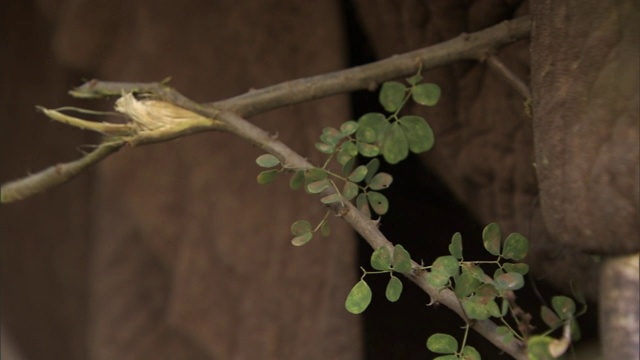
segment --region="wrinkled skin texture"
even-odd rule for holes
[[[320,219],[324,211],[306,197],[290,193],[284,180],[263,188],[256,185],[254,159],[261,152],[226,134],[205,134],[144,148],[126,149],[70,184],[22,203],[2,208],[2,268],[3,320],[29,358],[100,359],[316,359],[353,359],[361,356],[359,320],[342,310],[343,299],[355,279],[355,256],[350,231],[338,221],[333,221],[332,236],[299,249],[287,243],[289,223],[298,218]],[[31,110],[35,103],[53,107],[70,103],[64,92],[84,76],[115,80],[155,81],[171,75],[175,87],[198,102],[217,100],[281,81],[346,67],[346,50],[339,5],[329,2],[247,2],[225,6],[203,1],[183,2],[177,9],[169,3],[112,1],[104,4],[77,0],[54,5],[42,0],[36,8],[13,4],[13,13],[34,17],[30,22],[1,18],[11,31],[1,32],[16,56],[0,53],[3,84],[2,121],[11,121],[11,135],[2,131],[2,180],[24,175],[26,165],[33,170],[78,156],[72,145],[96,142],[84,133],[47,123]],[[524,99],[483,63],[463,62],[425,72],[425,78],[443,87],[441,104],[422,111],[436,133],[436,147],[420,159],[440,177],[481,223],[498,222],[506,233],[517,230],[530,238],[535,278],[547,280],[564,290],[571,279],[585,286],[590,298],[595,300],[598,266],[582,251],[603,252],[590,241],[581,246],[576,226],[594,219],[594,213],[572,214],[572,223],[553,217],[573,211],[564,202],[557,208],[545,193],[569,182],[546,183],[539,194],[537,176],[545,182],[535,132],[545,127],[524,113]],[[528,4],[517,1],[438,2],[357,0],[354,5],[364,31],[379,58],[446,40],[528,12]],[[312,142],[323,127],[350,117],[345,97],[336,97],[276,111],[253,119],[305,156],[312,156]],[[528,80],[530,61],[528,40],[501,49],[496,56],[522,79]],[[634,185],[628,167],[633,154],[614,169],[616,187]],[[637,203],[613,197],[615,203],[603,208],[606,216],[637,210]],[[46,153],[42,157],[24,149],[25,138]],[[605,253],[630,251],[629,242],[621,241]],[[611,152],[629,145],[633,138],[610,143]],[[621,227],[619,237],[638,235]],[[561,165],[572,166],[574,158],[563,158]],[[607,198],[592,198],[578,198],[584,203]],[[421,225],[425,220],[418,215],[411,215]],[[597,162],[606,163],[607,152]]]

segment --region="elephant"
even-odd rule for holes
[[[1,133],[2,181],[80,155],[74,146],[97,143],[95,136],[43,122],[31,109],[37,104],[55,107],[71,102],[65,93],[82,77],[126,81],[156,81],[171,75],[171,85],[198,102],[222,99],[283,81],[336,70],[434,44],[531,12],[533,26],[531,40],[520,41],[488,55],[485,62],[467,61],[425,71],[424,77],[442,87],[443,97],[437,107],[408,109],[427,117],[436,135],[436,145],[430,153],[409,159],[410,167],[398,171],[418,184],[397,179],[399,210],[382,219],[381,229],[427,262],[440,245],[417,239],[444,238],[459,230],[471,238],[483,223],[498,222],[505,232],[520,231],[530,239],[533,278],[569,293],[570,283],[578,283],[590,301],[597,301],[600,264],[593,255],[606,257],[638,253],[638,71],[637,67],[638,7],[630,1],[581,4],[537,1],[476,2],[359,0],[341,2],[263,1],[212,2],[196,0],[181,3],[69,0],[56,3],[37,1],[7,4],[1,22],[4,49],[1,53],[3,125],[12,130]],[[416,346],[401,342],[411,335],[390,336],[383,326],[394,326],[385,314],[363,320],[344,311],[344,299],[371,251],[358,258],[353,232],[341,221],[331,221],[332,235],[296,249],[288,243],[290,223],[299,218],[320,219],[325,211],[310,198],[290,191],[285,180],[258,188],[254,160],[261,152],[229,134],[199,134],[158,145],[124,150],[70,183],[27,201],[2,207],[2,321],[27,359],[51,358],[78,359],[289,359],[426,358],[423,337]],[[316,163],[322,161],[312,146],[324,126],[335,126],[352,116],[349,97],[340,95],[273,111],[250,119]],[[487,64],[497,59],[530,86],[532,117],[526,113],[527,100]],[[445,221],[453,224],[427,233],[422,225]],[[579,55],[589,48],[597,49],[585,64],[576,64]],[[406,193],[431,187],[431,195],[410,197]],[[414,291],[409,300],[424,304],[430,300]],[[590,99],[589,86],[610,97]],[[26,137],[46,151],[24,147]],[[420,327],[428,321],[411,313]],[[87,102],[75,100],[72,104],[87,108]],[[446,203],[444,210],[426,202]],[[466,209],[451,211],[452,202]],[[596,185],[601,192],[586,191]]]

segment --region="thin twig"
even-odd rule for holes
[[[531,99],[531,94],[528,86],[503,63],[494,55],[490,55],[486,60],[487,63],[491,69],[492,69],[502,76],[507,82],[510,85],[518,91],[525,99]]]

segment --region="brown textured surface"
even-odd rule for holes
[[[640,71],[638,61],[640,57],[640,7],[637,1],[571,1],[567,2],[537,1],[532,8],[535,17],[532,47],[532,82],[536,147],[536,160],[540,183],[542,208],[545,221],[560,242],[586,251],[608,254],[638,252],[640,248],[638,223],[640,203],[639,135],[640,127]]]

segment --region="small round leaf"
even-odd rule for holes
[[[541,309],[540,314],[542,319],[547,326],[553,329],[554,329],[562,325],[562,321],[550,308],[546,306],[542,306]]]
[[[267,170],[259,173],[257,177],[257,182],[260,184],[269,184],[273,182],[277,177],[280,171],[278,170]]]
[[[358,129],[359,124],[353,120],[349,120],[349,121],[343,123],[340,127],[340,131],[342,135],[347,136],[352,134],[356,132]]]
[[[427,272],[426,279],[427,283],[432,286],[439,290],[440,290],[444,288],[449,284],[449,276],[445,273],[441,271],[432,271],[428,273]]]
[[[360,127],[367,127],[373,130],[376,135],[376,139],[380,138],[380,137],[384,132],[389,123],[387,119],[383,114],[379,113],[367,113],[359,118],[358,121]]]
[[[323,191],[328,188],[331,184],[329,180],[325,178],[320,180],[309,183],[306,187],[309,193],[316,194],[317,194]]]
[[[524,259],[527,255],[529,246],[527,238],[522,235],[518,233],[511,233],[505,240],[502,252],[502,256],[507,259],[520,260]]]
[[[360,189],[357,184],[356,184],[352,182],[346,182],[343,188],[343,192],[342,193],[345,198],[350,201],[358,195]]]
[[[406,91],[406,87],[402,83],[394,81],[390,81],[383,83],[381,88],[379,96],[379,100],[380,104],[384,107],[386,111],[390,112],[394,112],[402,106]]]
[[[256,158],[256,163],[260,166],[266,168],[270,168],[276,166],[280,164],[280,160],[275,156],[270,154],[263,154]]]
[[[371,218],[371,213],[366,194],[362,193],[361,192],[356,199],[356,206],[363,214],[369,218]]]
[[[393,180],[393,178],[390,174],[382,172],[377,174],[370,180],[368,184],[371,189],[374,190],[380,190],[385,189],[389,187]]]
[[[330,227],[329,222],[325,221],[322,225],[320,229],[322,235],[326,237],[330,236],[331,231]]]
[[[517,290],[521,289],[524,285],[524,279],[521,273],[511,272],[509,273],[502,274],[494,278],[495,282],[497,288],[503,290]]]
[[[458,298],[463,298],[468,296],[474,293],[480,285],[482,283],[467,272],[463,272],[460,276],[455,279],[455,293]]]
[[[499,226],[495,223],[491,223],[486,226],[483,231],[482,236],[483,240],[483,244],[486,250],[491,254],[497,256],[500,254],[500,248],[501,234]]]
[[[380,153],[380,149],[378,146],[358,141],[357,143],[357,147],[359,154],[365,157],[374,157],[379,155]]]
[[[446,274],[450,277],[458,275],[459,271],[459,263],[457,259],[453,256],[439,256],[433,263],[431,268],[435,271],[441,271]]]
[[[351,181],[356,183],[362,181],[365,177],[368,171],[368,168],[364,165],[359,165],[354,171],[349,174],[348,179]]]
[[[370,160],[368,164],[366,165],[368,169],[367,176],[366,174],[365,181],[366,183],[370,183],[372,177],[376,174],[379,169],[380,165],[380,163],[379,159],[375,158],[375,159]]]
[[[409,252],[401,245],[397,244],[394,248],[392,259],[393,270],[402,273],[407,273],[411,271],[411,260]]]
[[[390,164],[396,164],[406,158],[409,153],[409,146],[407,139],[403,130],[397,122],[388,126],[383,134],[381,150],[385,160]]]
[[[534,335],[530,337],[527,343],[527,355],[530,360],[555,360],[557,357],[552,356],[550,352],[550,347],[552,343],[555,339],[551,337],[547,336]]]
[[[365,143],[370,143],[368,144],[375,142],[377,135],[374,129],[370,127],[366,126],[360,126],[357,131],[356,134],[356,138],[357,140]]]
[[[294,246],[300,246],[304,245],[309,242],[312,238],[314,233],[308,232],[301,235],[294,237],[291,242]]]
[[[290,188],[294,190],[296,190],[301,187],[304,182],[304,172],[303,170],[299,170],[294,173],[290,180]]]
[[[554,296],[551,302],[554,310],[562,320],[566,320],[573,317],[575,313],[576,309],[575,302],[571,298],[564,296]]]
[[[402,116],[399,121],[400,125],[403,130],[408,142],[411,152],[418,153],[426,152],[432,148],[434,144],[434,136],[433,131],[425,119],[419,116]]]
[[[435,105],[438,101],[441,94],[441,90],[438,85],[431,83],[421,84],[414,87],[412,93],[412,97],[414,101],[422,105],[431,106]]]
[[[396,302],[400,297],[403,289],[403,285],[400,279],[392,275],[391,276],[386,288],[385,295],[388,301],[392,302]]]
[[[504,269],[508,272],[516,272],[525,275],[528,273],[529,269],[529,265],[525,263],[504,263],[503,265]]]
[[[368,285],[364,280],[360,280],[351,290],[347,297],[345,302],[345,306],[346,310],[353,314],[360,314],[367,308],[371,301],[372,295],[371,289]]]
[[[471,346],[465,345],[462,351],[462,359],[467,360],[481,360],[481,356],[479,352],[473,347]]]
[[[321,198],[320,201],[324,204],[329,204],[339,202],[341,201],[341,197],[340,194],[336,193],[332,193],[334,194],[331,194]]]
[[[387,198],[383,194],[373,191],[367,192],[367,197],[370,205],[374,212],[379,215],[383,215],[386,214],[389,208],[389,203]]]
[[[383,271],[390,270],[391,266],[391,254],[387,247],[383,246],[375,250],[372,254],[370,261],[372,267],[377,270]]]
[[[333,154],[336,150],[336,149],[335,145],[330,145],[322,142],[318,142],[314,144],[317,150],[325,154]]]
[[[456,259],[461,260],[463,257],[462,252],[463,248],[462,243],[462,238],[460,233],[456,232],[452,237],[451,242],[448,248],[451,255],[455,257]]]
[[[435,353],[442,354],[449,354],[457,352],[458,348],[458,343],[456,339],[452,336],[447,334],[437,333],[432,335],[428,338],[426,346],[431,351]]]
[[[487,307],[487,303],[491,300],[488,298],[477,296],[472,296],[461,300],[464,310],[469,319],[478,320],[485,320],[490,319],[491,315]]]
[[[304,234],[312,231],[312,226],[310,222],[306,220],[299,220],[295,222],[294,222],[291,227],[291,231],[292,235],[296,236]]]

